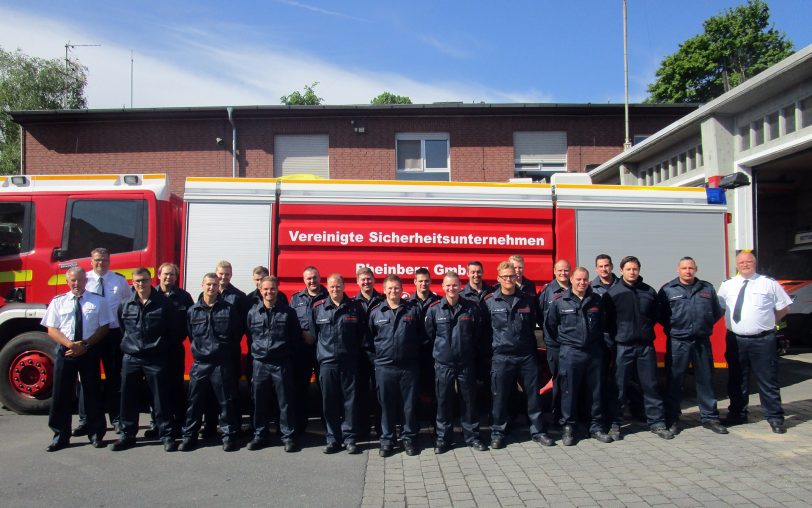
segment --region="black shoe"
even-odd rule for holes
[[[197,447],[197,439],[191,438],[183,438],[178,448],[179,451],[185,452],[194,451]]]
[[[490,447],[492,449],[501,449],[505,447],[504,440],[501,438],[494,438],[491,440]]]
[[[222,445],[223,451],[228,452],[238,451],[238,447],[236,442],[233,438],[229,437],[225,437],[222,441]]]
[[[116,421],[117,422],[113,422],[113,430],[115,434],[121,434],[121,427],[120,422]]]
[[[117,440],[112,444],[111,449],[113,451],[122,451],[131,448],[135,445],[135,439],[130,437],[122,437]]]
[[[672,434],[676,436],[680,431],[680,427],[678,422],[674,421],[668,428],[668,429]]]
[[[600,442],[605,443],[611,443],[613,440],[611,436],[607,433],[601,430],[590,433],[590,437]]]
[[[404,451],[407,456],[415,456],[419,454],[419,450],[415,447],[411,440],[404,440],[402,444],[403,446]]]
[[[532,440],[541,446],[549,447],[555,444],[553,439],[549,437],[546,433],[542,433],[537,435],[533,436]]]
[[[91,438],[90,442],[92,447],[99,449],[105,448],[107,446],[102,439],[98,438]]]
[[[296,451],[297,449],[295,442],[291,440],[284,442],[284,451],[287,453],[291,453]],[[349,452],[349,447],[348,450]]]
[[[575,444],[574,428],[570,425],[565,425],[562,436],[562,444],[565,446],[571,446]]]
[[[326,454],[333,454],[338,452],[342,449],[340,445],[338,443],[334,442],[335,443],[330,443],[326,445],[323,449],[323,453]]]
[[[158,437],[159,436],[159,432],[157,428],[155,427],[150,427],[144,431],[144,438],[150,439],[154,439]]]
[[[434,449],[435,454],[443,454],[449,451],[450,447],[449,446],[446,442],[442,441],[436,441]]]
[[[622,438],[621,429],[620,431],[620,426],[616,424],[613,424],[610,428],[608,434],[613,441],[620,441]]]
[[[169,440],[164,441],[163,445],[165,452],[174,452],[178,450],[178,445],[176,440],[172,439],[167,439]]]
[[[259,450],[267,446],[268,442],[266,439],[255,437],[247,445],[247,450],[254,451]]]
[[[358,447],[355,443],[347,443],[346,446],[346,450],[348,454],[352,454],[353,455],[361,453]]]
[[[674,434],[668,429],[664,426],[653,427],[650,431],[659,437],[666,440],[670,440],[674,438]]]
[[[783,423],[783,422],[774,421],[770,421],[769,423],[773,433],[779,434],[783,434],[786,433],[786,429]]]
[[[222,437],[222,448],[224,452],[233,452],[238,450],[238,446],[236,441],[234,437],[230,436]]]
[[[477,451],[487,451],[488,449],[487,445],[485,445],[482,441],[478,439],[475,439],[468,443],[469,447]]]
[[[710,430],[715,433],[720,434],[727,434],[729,433],[726,427],[722,425],[719,421],[715,420],[711,421],[707,421],[702,423],[703,427]]]
[[[384,458],[389,457],[393,454],[393,447],[390,445],[383,445],[382,447],[381,445],[379,452],[379,456]]]
[[[87,435],[88,433],[87,425],[84,423],[80,423],[77,427],[72,430],[71,435],[75,437]]]
[[[55,452],[63,449],[68,447],[70,442],[66,441],[56,441],[58,442],[53,442],[49,445],[46,448],[46,452]]]

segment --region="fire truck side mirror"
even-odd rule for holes
[[[64,249],[58,248],[54,248],[53,253],[52,255],[54,260],[61,261],[65,259],[66,259],[67,251]]]

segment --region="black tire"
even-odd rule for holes
[[[7,408],[19,414],[38,414],[47,413],[51,399],[51,390],[36,397],[29,396],[21,393],[11,385],[10,372],[13,367],[12,363],[17,356],[27,351],[36,351],[43,354],[49,358],[53,365],[54,355],[54,343],[45,332],[33,331],[20,334],[9,341],[0,351],[0,403]]]

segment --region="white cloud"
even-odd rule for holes
[[[205,31],[184,26],[163,39],[170,47],[133,47],[134,67],[134,107],[168,107],[279,104],[280,97],[315,81],[320,83],[315,91],[329,104],[365,104],[384,90],[408,96],[416,103],[429,103],[437,101],[490,102],[548,102],[551,97],[537,90],[511,91],[496,90],[473,83],[419,81],[394,73],[360,68],[354,69],[343,68],[312,55],[277,47],[238,46],[214,38]],[[78,44],[101,44],[101,47],[77,47],[73,53],[88,69],[87,95],[89,108],[111,108],[128,107],[130,102],[130,49],[91,30],[75,25],[0,7],[0,45],[9,51],[20,47],[26,54],[47,58],[64,57],[64,45],[68,41]]]

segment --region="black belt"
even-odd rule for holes
[[[757,334],[749,335],[740,334],[734,333],[736,336],[746,338],[761,338],[769,335],[775,333],[774,330],[766,330],[768,331],[763,331]]]

